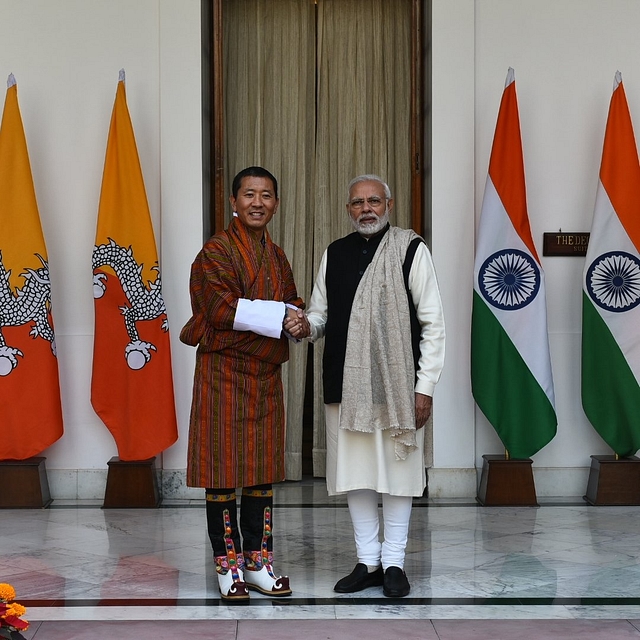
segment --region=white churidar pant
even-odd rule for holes
[[[371,490],[366,489],[347,492],[347,499],[354,532],[358,561],[372,567],[378,567],[381,563],[384,570],[391,566],[403,568],[412,504],[412,498],[382,494],[382,503],[384,526],[384,538],[381,544],[379,540],[379,523],[378,506],[379,494]]]

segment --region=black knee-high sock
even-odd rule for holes
[[[263,545],[269,553],[272,549],[272,542],[273,516],[272,512],[273,502],[273,492],[271,483],[257,486],[243,488],[240,512],[240,525],[243,541],[243,550],[245,554],[262,551]]]
[[[225,539],[225,510],[228,511],[231,531],[230,536],[235,548],[235,552],[239,555],[241,551],[240,535],[238,527],[237,516],[236,496],[235,489],[208,489],[206,491],[206,510],[208,534],[212,545],[214,557],[227,556],[227,545]]]

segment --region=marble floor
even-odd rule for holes
[[[480,507],[471,501],[415,500],[405,567],[412,587],[409,597],[389,600],[375,587],[353,595],[338,595],[332,589],[336,580],[352,570],[356,558],[345,498],[328,498],[322,479],[277,485],[274,509],[276,568],[291,578],[293,597],[276,599],[252,593],[249,605],[224,604],[219,598],[205,527],[204,501],[165,503],[158,509],[102,509],[99,503],[55,501],[48,509],[0,510],[0,581],[12,584],[31,624],[23,637],[34,640],[207,638],[224,639],[334,640],[342,638],[456,640],[471,639],[640,638],[640,507],[589,507],[581,499],[543,502],[539,508]]]

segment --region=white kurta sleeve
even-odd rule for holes
[[[432,397],[444,363],[445,339],[444,315],[434,267],[429,250],[424,243],[420,243],[415,254],[408,280],[409,287],[416,310],[418,320],[421,327],[420,348],[420,354],[415,391]]]
[[[251,300],[239,298],[238,300],[234,322],[233,329],[239,331],[251,331],[260,335],[277,339],[281,337],[286,307],[284,302],[265,300]]]
[[[325,250],[321,260],[313,290],[306,313],[311,329],[310,339],[313,343],[324,336],[328,308],[326,286],[327,251]]]

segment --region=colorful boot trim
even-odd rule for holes
[[[260,488],[262,489],[254,488],[244,488],[242,492],[242,496],[257,497],[263,498],[267,497],[272,498],[273,496],[273,488],[266,489]]]
[[[262,550],[258,551],[244,551],[244,558],[245,568],[252,570],[260,570],[263,565],[273,565],[273,552],[268,552],[266,561],[263,560],[263,554]]]
[[[235,491],[230,493],[221,493],[223,494],[215,493],[206,493],[206,500],[209,502],[221,502],[236,501],[236,495]]]
[[[261,549],[257,551],[252,550],[244,552],[245,561],[248,568],[255,570],[259,570],[263,566],[272,564],[273,557],[272,553],[268,549],[268,541],[272,534],[271,521],[271,510],[268,506],[264,508],[263,533],[261,543]]]
[[[232,572],[234,581],[240,580],[240,572],[244,564],[244,560],[242,557],[239,559],[237,555],[232,537],[232,528],[230,518],[229,510],[225,509],[223,513],[225,530],[225,534],[224,536],[226,548],[226,556],[228,563],[228,569]]]
[[[261,549],[257,551],[244,551],[245,569],[244,578],[248,588],[258,591],[266,595],[281,596],[287,596],[292,594],[288,576],[276,576],[273,570],[273,554],[268,549],[268,541],[272,533],[271,524],[271,507],[264,507],[264,523]]]
[[[245,600],[249,598],[248,590],[244,580],[243,570],[244,564],[244,559],[242,556],[238,559],[232,537],[232,531],[229,510],[225,509],[223,512],[225,532],[224,536],[226,548],[226,556],[219,556],[215,557],[215,564],[218,577],[219,590],[223,599],[236,600]]]

